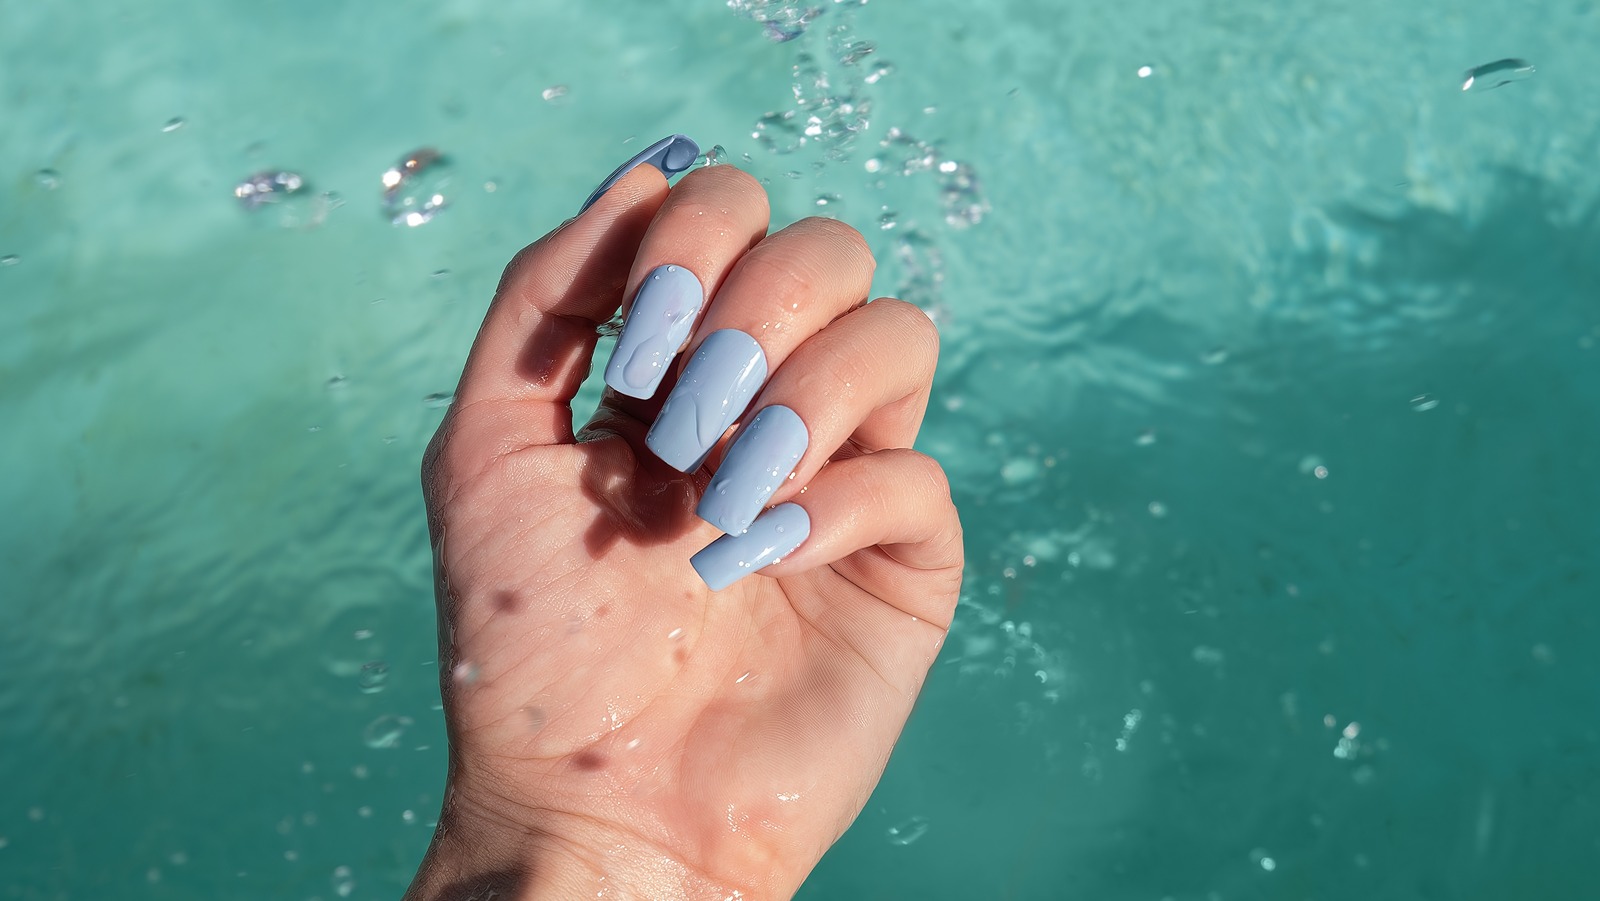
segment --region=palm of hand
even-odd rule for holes
[[[797,884],[865,803],[945,633],[961,572],[908,568],[879,546],[783,579],[756,574],[713,596],[686,561],[718,533],[692,514],[702,484],[650,459],[639,423],[603,408],[576,445],[502,447],[514,405],[481,404],[454,411],[424,465],[441,598],[441,655],[457,797],[525,830],[570,837],[574,828],[588,829],[599,842],[641,843],[715,881],[738,885]]]

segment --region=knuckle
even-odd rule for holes
[[[919,353],[918,363],[925,363],[930,371],[939,354],[940,338],[938,329],[925,310],[909,302],[895,298],[879,298],[871,303],[868,308],[878,310],[878,314],[887,318],[897,341]]]

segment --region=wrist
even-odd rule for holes
[[[751,901],[758,896],[743,888],[718,883],[637,837],[583,818],[547,810],[539,811],[539,823],[532,825],[450,792],[426,856],[403,901],[549,901],[553,899],[602,898],[612,901],[734,901]]]

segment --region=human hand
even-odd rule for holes
[[[454,401],[423,459],[423,482],[435,559],[443,698],[450,743],[449,785],[434,842],[407,898],[788,898],[859,812],[878,779],[952,619],[963,563],[960,526],[941,467],[910,448],[924,415],[937,354],[937,331],[918,308],[889,298],[865,304],[874,263],[861,235],[834,220],[806,219],[769,236],[766,193],[752,177],[728,165],[695,170],[670,190],[660,170],[640,165],[618,180],[582,214],[519,253],[507,269],[466,364]],[[655,273],[666,282],[627,324],[607,381],[645,398],[607,389],[593,418],[574,435],[570,402],[589,369],[600,326]],[[695,513],[696,509],[736,532],[767,504],[776,504],[739,537],[726,537]],[[723,435],[754,394],[742,423],[769,409],[761,427]],[[681,379],[670,352],[694,329],[680,362],[695,360]],[[667,328],[652,344],[647,319]]]

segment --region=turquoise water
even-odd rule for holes
[[[922,446],[946,462],[967,527],[970,566],[957,625],[876,796],[801,893],[804,898],[1224,899],[1584,897],[1600,874],[1600,571],[1600,168],[1600,10],[1588,2],[1352,4],[949,2],[834,4],[789,43],[717,0],[606,4],[204,4],[0,2],[0,511],[0,898],[381,898],[398,896],[425,847],[444,775],[428,556],[415,470],[504,261],[561,219],[638,143],[683,130],[770,182],[777,219],[834,214],[867,232],[882,260],[876,289],[922,302],[942,323],[945,358]],[[448,154],[447,208],[420,228],[393,227],[379,209],[381,172],[420,145]],[[280,166],[305,176],[303,200],[246,213],[230,194],[246,174]],[[1466,69],[1511,56],[1533,63],[1531,78],[1462,92]]]

